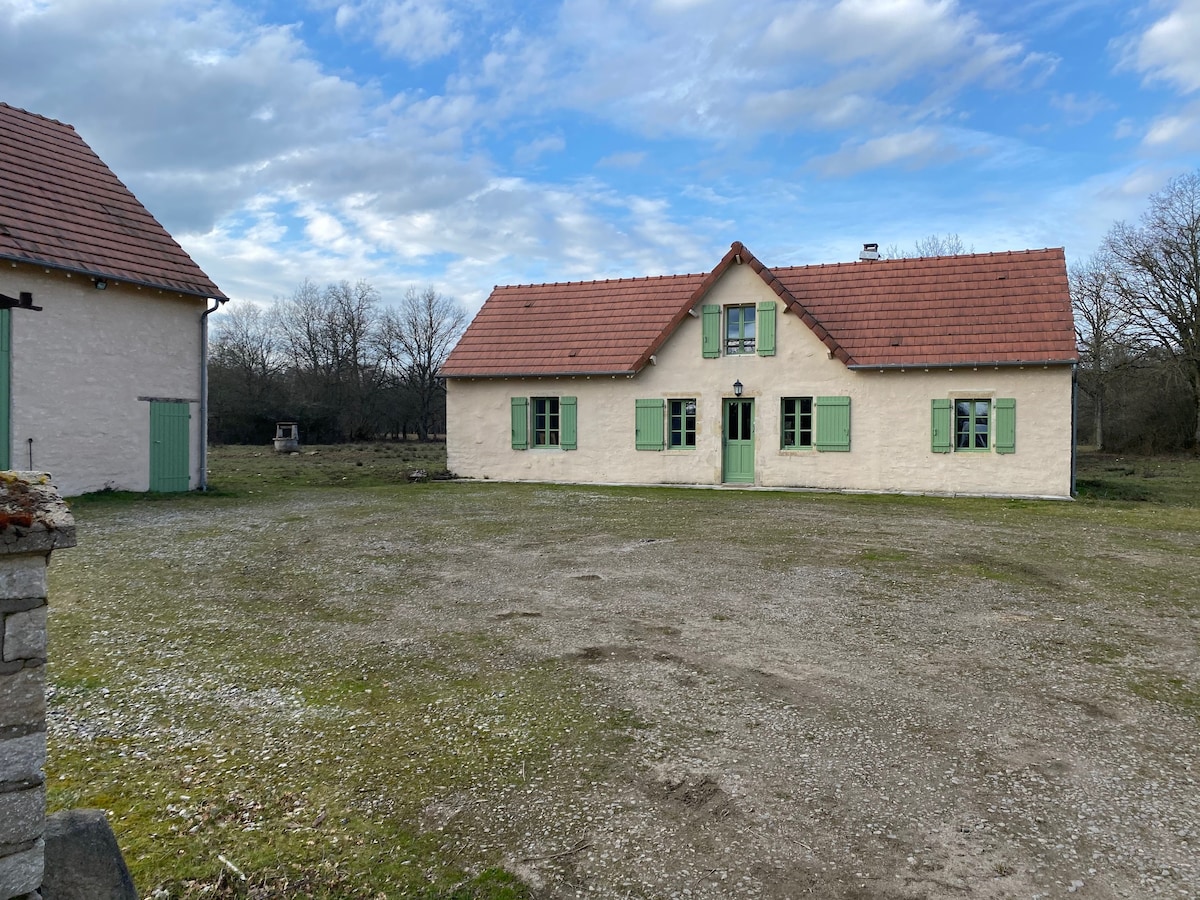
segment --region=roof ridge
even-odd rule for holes
[[[75,126],[57,119],[34,112],[0,101],[0,107],[6,108],[25,115],[69,129],[75,133]]]
[[[1057,252],[1065,252],[1065,248],[1061,247],[1030,248],[1017,250],[993,251],[964,254],[951,254],[935,256],[900,257],[866,261],[862,260],[842,261],[830,263],[812,263],[771,267],[774,272],[808,269],[873,268],[932,261],[957,260],[974,260],[986,258],[994,258],[1020,256]]]
[[[493,290],[544,287],[558,287],[580,285],[643,282],[697,277],[705,277],[708,273],[676,273],[651,276],[634,276],[614,278],[558,282],[525,283],[501,285],[494,285]]]

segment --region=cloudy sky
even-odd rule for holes
[[[410,285],[431,285],[476,309],[495,284],[705,271],[738,239],[770,266],[853,260],[864,241],[906,247],[929,234],[955,233],[977,251],[1065,246],[1070,260],[1088,256],[1115,219],[1136,219],[1150,193],[1200,161],[1200,0],[982,0],[564,0],[0,0],[0,100],[72,124],[229,296],[264,302],[291,293],[300,281],[368,280],[394,300]]]

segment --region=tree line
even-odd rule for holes
[[[1079,351],[1080,411],[1078,433],[1080,440],[1114,452],[1161,452],[1200,448],[1200,170],[1173,179],[1151,198],[1138,224],[1114,223],[1098,250],[1085,261],[1070,266],[1069,275]]]
[[[366,281],[331,283],[322,288],[307,279],[289,296],[265,308],[248,302],[230,302],[213,318],[209,362],[209,438],[215,443],[266,443],[273,437],[277,421],[298,422],[305,443],[328,443],[414,436],[425,441],[445,430],[445,393],[438,371],[465,326],[466,314],[460,304],[430,288],[410,288],[397,306],[384,306],[377,290]]]

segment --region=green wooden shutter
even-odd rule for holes
[[[818,451],[850,451],[850,397],[846,396],[816,397],[814,407],[816,422],[815,446]]]
[[[577,397],[560,397],[560,447],[564,450],[577,450]]]
[[[931,451],[937,453],[952,453],[954,440],[953,425],[953,402],[949,399],[933,399],[931,403]]]
[[[11,467],[11,309],[1,309],[0,314],[0,470],[7,470]]]
[[[635,404],[635,444],[637,450],[663,450],[665,446],[664,435],[664,413],[665,401],[661,399],[636,399]]]
[[[995,451],[999,454],[1010,454],[1015,452],[1016,412],[1014,398],[996,398],[995,403]]]
[[[720,358],[721,336],[721,307],[717,305],[703,305],[702,310],[702,358]]]
[[[149,487],[150,491],[188,491],[190,479],[190,412],[188,403],[171,401],[151,401],[150,406],[150,458]]]
[[[773,301],[764,301],[757,304],[757,354],[761,356],[775,356],[776,344],[776,316],[777,304]]]
[[[529,427],[528,398],[524,397],[512,397],[511,402],[511,445],[513,450],[524,450],[528,448],[528,431]]]

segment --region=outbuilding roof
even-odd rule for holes
[[[71,126],[0,102],[0,259],[36,264],[110,280],[155,287],[208,298],[227,298],[76,132]]]
[[[601,281],[496,287],[442,367],[446,377],[501,377],[637,373],[695,307],[702,305],[709,287],[733,265],[749,265],[779,297],[786,311],[798,315],[835,357],[850,367],[911,367],[979,364],[1069,364],[1078,360],[1063,249],[1053,249],[804,266],[769,269],[738,241],[710,273]]]

